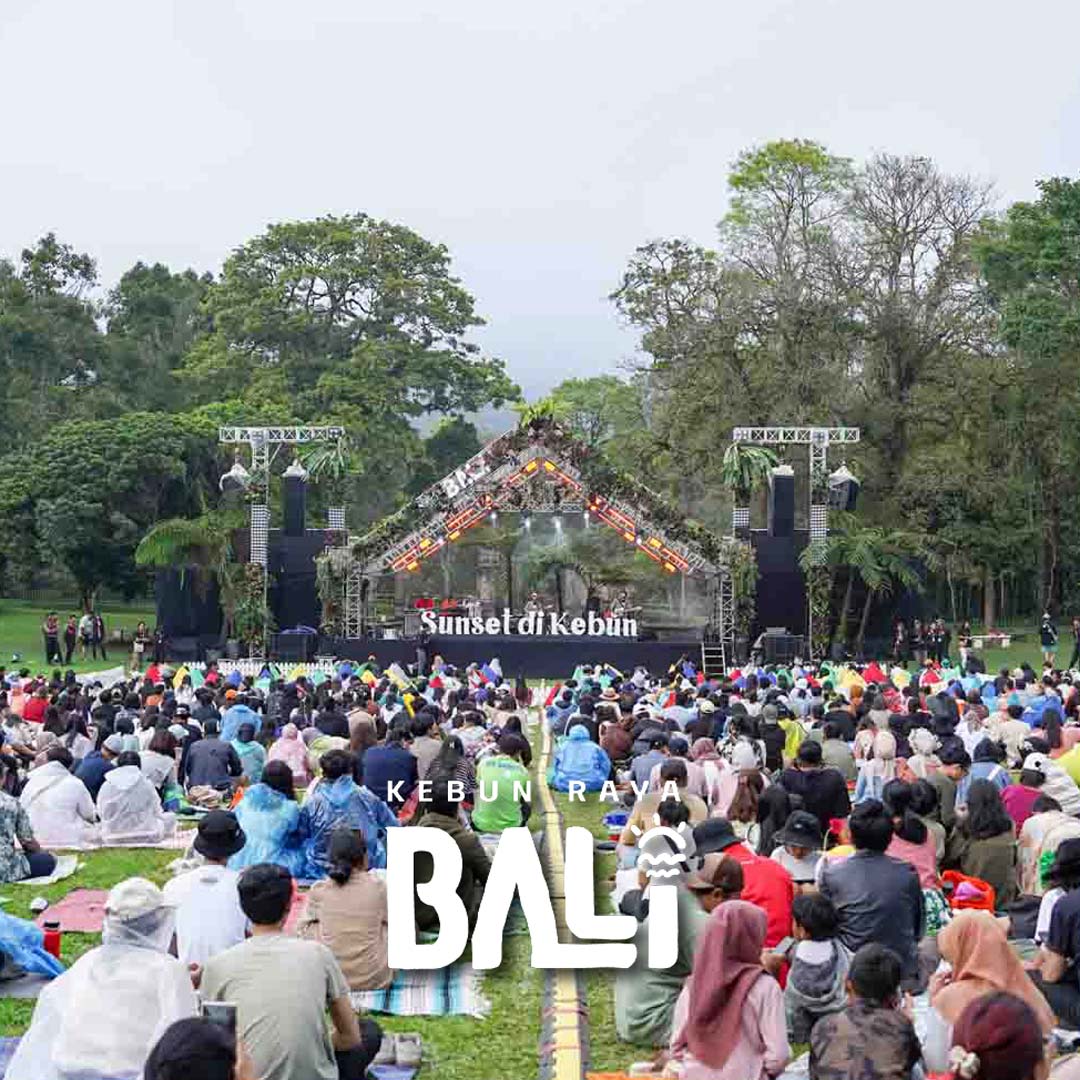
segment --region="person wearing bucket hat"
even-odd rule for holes
[[[185,963],[202,965],[211,957],[244,940],[248,929],[248,922],[240,907],[238,888],[238,873],[226,867],[227,860],[245,846],[246,837],[235,815],[228,811],[217,810],[209,812],[200,822],[193,847],[206,863],[171,880],[164,887],[165,898],[176,907],[177,954]]]
[[[197,1015],[198,1002],[187,967],[168,952],[174,931],[174,910],[158,887],[144,878],[130,878],[113,887],[105,902],[102,942],[45,987],[37,1002],[30,1028],[22,1037],[5,1074],[8,1080],[66,1080],[72,1076],[141,1077],[147,1057],[159,1035],[176,1020]]]
[[[696,854],[700,856],[721,852],[737,861],[742,866],[744,881],[741,898],[763,909],[767,915],[768,923],[765,943],[767,948],[775,945],[790,933],[794,887],[791,875],[777,862],[757,855],[737,837],[730,821],[714,816],[694,827],[693,836]]]
[[[804,810],[795,810],[789,816],[783,828],[775,836],[777,846],[770,857],[786,869],[791,875],[796,888],[813,885],[818,865],[822,857],[823,835],[820,822],[815,815]]]

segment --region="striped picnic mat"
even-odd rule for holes
[[[406,1016],[433,1016],[464,1015],[480,1018],[486,1017],[490,1010],[490,1003],[481,993],[481,975],[468,963],[461,963],[439,970],[398,971],[390,987],[383,990],[355,991],[350,994],[351,1003],[356,1011]]]

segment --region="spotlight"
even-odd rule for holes
[[[240,461],[236,460],[230,470],[219,479],[219,487],[222,493],[238,492],[246,489],[250,483],[250,474]]]

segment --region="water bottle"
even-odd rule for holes
[[[60,922],[57,920],[50,920],[45,922],[43,926],[44,934],[44,939],[43,946],[45,950],[59,960],[61,953],[61,946],[62,936],[60,928]]]

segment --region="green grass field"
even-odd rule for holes
[[[49,610],[57,610],[63,628],[67,615],[79,612],[78,603],[55,607],[12,600],[0,600],[0,662],[10,667],[25,666],[35,673],[44,672],[46,668],[41,626]],[[145,604],[132,606],[110,605],[101,608],[108,634],[122,628],[126,630],[129,638],[140,620],[145,621],[152,629],[155,616],[152,606]],[[76,672],[99,670],[130,661],[130,645],[109,644],[108,661],[80,658],[77,646],[71,666]],[[16,652],[22,660],[17,666],[11,659]]]

